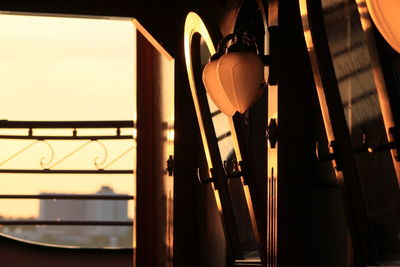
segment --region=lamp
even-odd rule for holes
[[[203,82],[207,91],[217,107],[225,114],[228,116],[233,116],[236,111],[235,107],[229,99],[226,92],[222,86],[219,79],[218,74],[218,62],[221,55],[217,53],[211,57],[209,63],[204,67],[203,72]]]
[[[367,7],[373,21],[380,32],[387,42],[400,54],[400,18],[399,14],[400,8],[400,0],[366,0]]]
[[[257,49],[254,38],[247,32],[241,30],[236,33],[230,34],[221,41],[218,47],[218,52],[212,56],[203,71],[203,82],[208,93],[216,105],[222,112],[228,116],[232,116],[237,112],[243,113],[247,111],[250,106],[254,104],[264,91],[263,82],[264,65],[257,53]],[[232,41],[232,45],[228,48],[225,47],[228,41]]]

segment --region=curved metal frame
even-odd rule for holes
[[[227,175],[223,169],[221,157],[218,146],[216,134],[212,123],[212,119],[205,90],[202,84],[198,67],[200,67],[199,52],[198,47],[201,36],[205,42],[211,54],[215,54],[215,47],[216,41],[222,39],[222,37],[218,29],[212,25],[206,25],[198,14],[192,12],[188,14],[185,25],[185,54],[187,71],[192,94],[199,124],[205,152],[211,179],[206,179],[213,182],[214,193],[219,211],[220,212],[228,245],[231,250],[230,260],[232,264],[243,264],[244,263],[239,241],[238,232],[231,203],[231,197],[227,185]],[[230,124],[236,155],[240,162],[244,154],[246,163],[242,163],[242,167],[244,175],[242,180],[247,203],[252,223],[252,229],[259,247],[260,256],[262,264],[266,262],[266,249],[264,246],[266,243],[266,230],[265,217],[259,214],[265,213],[265,203],[260,194],[255,194],[251,191],[260,191],[253,182],[250,189],[245,183],[246,175],[250,181],[254,181],[254,171],[251,165],[248,161],[249,157],[243,145],[243,140],[238,140],[242,137],[240,129],[241,125],[237,122],[240,120],[231,119]]]
[[[216,135],[212,124],[210,110],[207,108],[208,104],[206,93],[204,88],[202,88],[202,84],[195,75],[195,66],[200,66],[199,53],[199,46],[196,47],[197,51],[193,51],[193,45],[199,45],[201,35],[212,55],[216,52],[215,45],[216,40],[222,39],[221,33],[215,27],[207,26],[199,15],[191,11],[186,18],[184,34],[184,41],[186,65],[189,82],[195,107],[207,162],[209,170],[209,176],[212,177],[213,183],[214,194],[219,212],[221,216],[227,244],[230,250],[230,260],[233,264],[235,259],[242,259],[237,227],[235,223],[234,215],[230,200],[231,198],[228,189],[226,185],[227,181],[223,170],[222,161],[219,152]],[[210,34],[209,29],[213,30]]]
[[[371,59],[372,69],[373,74],[382,115],[386,130],[386,134],[389,142],[395,143],[400,141],[400,140],[396,140],[396,136],[391,132],[391,129],[397,129],[393,113],[388,94],[385,80],[377,51],[376,43],[372,25],[372,21],[369,15],[366,4],[366,0],[355,0],[357,4],[358,10],[360,15],[361,23],[367,41],[367,45],[369,53]],[[397,180],[400,189],[400,164],[399,153],[398,149],[391,149],[391,154],[393,162],[394,167],[396,172]]]
[[[340,98],[338,86],[329,49],[324,26],[321,3],[320,1],[303,0],[299,0],[305,39],[309,54],[314,75],[315,82],[323,119],[328,140],[330,153],[334,156],[333,163],[337,179],[344,203],[349,230],[352,241],[352,245],[354,256],[354,266],[361,266],[374,265],[378,260],[378,254],[375,240],[371,228],[370,222],[357,170],[351,143],[349,130],[345,121],[345,117]]]

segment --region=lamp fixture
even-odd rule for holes
[[[218,108],[229,117],[233,116],[237,112],[244,114],[257,100],[264,92],[264,65],[258,53],[257,45],[253,36],[248,32],[241,29],[237,32],[226,36],[218,45],[218,50],[215,54],[211,56],[203,71],[203,82],[208,93]],[[232,44],[227,48],[228,42]]]
[[[389,44],[400,54],[400,17],[398,13],[400,9],[400,1],[396,0],[366,0],[367,7],[373,21],[376,26],[382,35]]]
[[[235,107],[229,99],[226,92],[222,86],[219,79],[218,72],[218,64],[219,60],[224,54],[223,50],[226,49],[226,42],[230,36],[228,36],[221,41],[219,45],[218,50],[215,54],[210,57],[209,61],[206,65],[203,70],[203,77],[202,75],[204,85],[208,93],[215,104],[222,112],[228,116],[233,116],[236,111]]]

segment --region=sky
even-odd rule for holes
[[[134,52],[135,28],[130,20],[48,17],[44,16],[0,15],[0,120],[57,120],[133,120],[135,116],[135,56]],[[42,192],[59,193],[95,193],[103,185],[111,186],[115,192],[133,194],[134,190],[133,175],[88,175],[12,174],[0,174],[0,194],[38,194]],[[48,161],[51,156],[49,147],[42,142],[35,144],[29,149],[11,160],[7,161],[10,156],[34,141],[0,140],[0,169],[19,168],[41,168],[40,161]],[[78,168],[94,168],[93,160],[102,161],[104,154],[102,146],[96,143],[92,143],[55,167],[59,169]],[[8,200],[0,199],[0,215],[11,217],[22,217],[37,216],[39,200]],[[49,141],[55,150],[53,164],[86,141]],[[103,143],[107,146],[108,156],[105,164],[134,145],[132,140]],[[134,149],[109,168],[118,169],[133,169],[135,157]],[[0,134],[12,133],[26,135],[26,131],[0,130]],[[62,134],[60,130],[56,133],[53,129],[52,134]]]

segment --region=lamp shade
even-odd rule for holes
[[[261,93],[260,86],[263,80],[263,74],[264,66],[259,57],[254,53],[246,51],[242,51],[238,52],[228,52],[219,59],[217,67],[218,77],[221,85],[227,97],[238,112],[243,113],[253,104],[256,102]]]
[[[215,104],[222,112],[228,116],[232,116],[236,111],[236,109],[231,102],[227,96],[226,92],[222,87],[219,79],[217,70],[218,60],[213,60],[206,64],[203,70],[203,74],[202,77],[205,88],[208,93]]]
[[[389,44],[400,54],[400,0],[366,0],[368,10],[374,23],[382,35]]]

